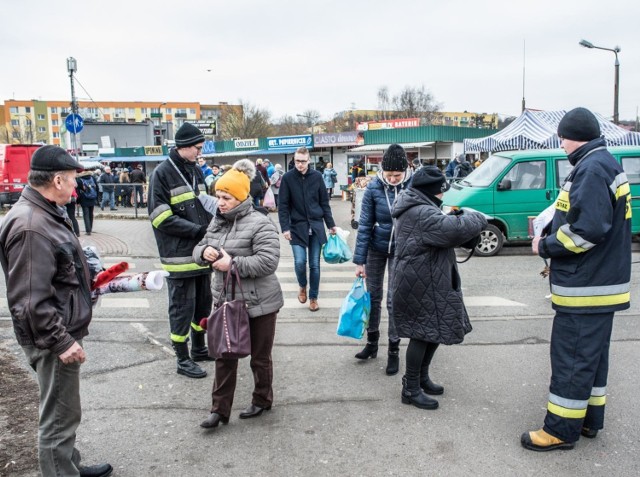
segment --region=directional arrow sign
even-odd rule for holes
[[[80,115],[76,114],[70,114],[65,118],[65,123],[66,129],[70,132],[74,134],[80,133],[82,131],[83,127],[84,120]]]

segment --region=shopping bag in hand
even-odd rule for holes
[[[265,193],[264,195],[263,206],[268,209],[274,208],[276,207],[275,198],[273,191],[272,191],[270,187]]]
[[[326,262],[332,264],[337,264],[349,261],[352,257],[352,253],[347,243],[336,234],[330,234],[326,243],[323,248],[323,255]]]
[[[370,294],[366,289],[364,281],[362,277],[357,277],[350,291],[343,302],[340,312],[337,330],[338,335],[357,339],[361,339],[365,331],[368,326],[371,304]]]

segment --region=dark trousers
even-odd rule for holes
[[[80,371],[80,363],[65,364],[53,353],[48,350],[39,349],[31,345],[22,345],[23,350],[32,369],[36,372],[40,391],[38,444],[39,462],[41,474],[47,477],[70,477],[79,476],[80,453],[75,449],[76,430],[80,423],[81,417],[80,385],[79,381]]]
[[[272,387],[273,375],[273,365],[271,355],[274,341],[277,312],[250,319],[251,354],[250,365],[254,379],[253,404],[263,408],[271,407],[273,400],[273,391]],[[237,377],[238,359],[219,359],[215,360],[215,377],[212,392],[212,405],[211,412],[215,412],[224,417],[229,417],[233,403]]]
[[[366,284],[371,297],[371,306],[369,323],[367,331],[372,332],[378,331],[381,318],[381,306],[382,304],[385,268],[387,269],[388,283],[391,281],[391,272],[394,261],[394,255],[375,251],[370,248],[367,255],[366,274]],[[389,341],[398,342],[400,339],[397,334],[393,316],[391,294],[387,293],[386,305],[389,317],[388,324],[388,335]]]
[[[205,274],[186,278],[167,278],[167,285],[169,300],[169,316],[171,340],[182,344],[188,340],[190,328],[201,332],[199,324],[200,320],[210,315],[212,306],[212,296],[210,286],[210,274]]]
[[[74,232],[78,237],[80,234],[79,225],[76,217],[75,216],[76,206],[76,202],[74,201],[66,204],[65,208],[66,206],[67,213],[72,224],[72,227]]]
[[[579,438],[582,426],[598,430],[603,428],[604,422],[605,401],[609,359],[609,351],[614,313],[594,314],[573,314],[557,312],[553,324],[550,349],[552,373],[548,406],[544,427],[546,432],[566,442],[576,442]]]
[[[94,206],[89,206],[81,205],[85,230],[86,233],[91,233],[92,231],[94,212]]]

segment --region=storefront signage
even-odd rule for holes
[[[217,120],[207,120],[205,121],[188,121],[202,131],[205,136],[212,136],[217,134]]]
[[[361,122],[356,124],[356,129],[359,131],[367,131],[385,129],[407,128],[412,127],[420,127],[420,118],[408,118],[406,119],[399,119],[376,121]]]
[[[349,146],[357,144],[358,131],[350,131],[348,132],[315,134],[313,143],[315,147]]]
[[[250,139],[240,139],[234,140],[234,148],[236,149],[251,148],[256,148],[259,146],[259,142],[258,138],[254,138]]]
[[[155,155],[163,155],[163,151],[162,146],[144,146],[144,153],[146,156]]]
[[[304,146],[308,148],[312,147],[313,141],[311,135],[302,135],[298,136],[294,136],[274,137],[268,138],[268,149],[275,149],[294,148]]]

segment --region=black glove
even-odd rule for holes
[[[452,209],[449,213],[448,215],[459,216],[459,215],[463,215],[464,211],[461,209]]]

